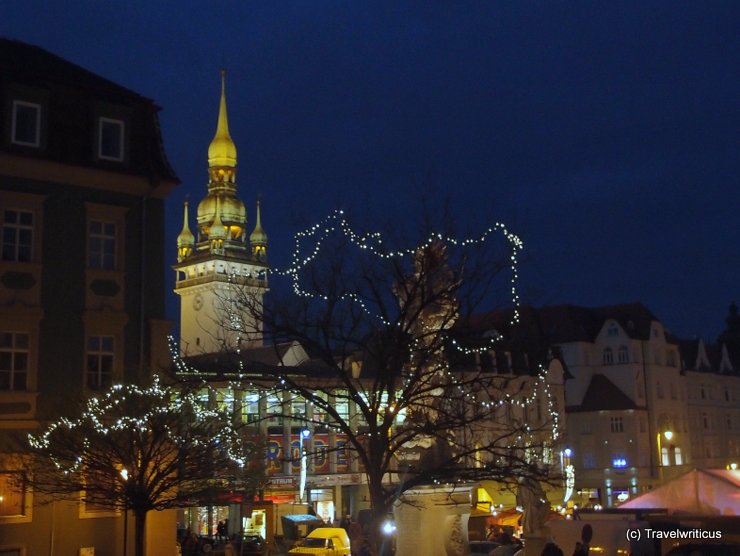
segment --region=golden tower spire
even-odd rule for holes
[[[237,164],[237,151],[229,132],[225,88],[225,81],[226,71],[221,69],[221,93],[218,120],[216,132],[214,137],[208,148],[208,162],[210,168],[217,167],[229,167],[234,168]]]

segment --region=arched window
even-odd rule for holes
[[[613,356],[613,352],[611,348],[608,347],[603,350],[603,364],[608,365],[609,365],[613,364],[614,360]]]
[[[621,346],[618,351],[618,362],[621,363],[628,363],[629,361],[629,352],[627,346]]]

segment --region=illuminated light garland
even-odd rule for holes
[[[334,234],[338,234],[363,251],[368,252],[382,260],[415,256],[420,248],[439,242],[458,247],[466,247],[483,243],[496,233],[502,234],[511,248],[509,263],[511,274],[511,299],[513,308],[510,325],[518,324],[520,317],[520,301],[517,288],[518,272],[518,255],[524,245],[521,239],[500,223],[495,224],[478,237],[461,240],[433,233],[419,246],[394,251],[385,249],[382,236],[377,232],[359,234],[354,231],[340,209],[318,223],[295,235],[295,245],[290,266],[282,270],[274,269],[270,270],[273,274],[290,278],[294,292],[298,297],[328,300],[327,296],[306,291],[300,284],[300,277],[303,270],[318,258],[325,241]],[[552,421],[552,440],[558,439],[560,432],[559,414],[546,378],[546,370],[540,365],[540,371],[531,383],[531,394],[522,398],[507,393],[493,400],[478,402],[485,408],[490,410],[507,405],[524,408],[538,400],[542,392],[546,397],[546,410]],[[432,373],[436,376],[443,376],[447,382],[441,386],[448,388],[457,388],[461,396],[474,400],[476,395],[465,390],[448,365],[444,365]],[[497,346],[502,337],[498,335],[487,339],[485,346],[472,348],[463,346],[454,338],[449,339],[449,344],[462,353],[468,355],[485,353]],[[199,371],[186,364],[182,359],[174,339],[170,337],[170,347],[178,374],[204,376]],[[377,314],[373,314],[364,301],[355,294],[347,293],[340,298],[355,303],[367,314],[377,319],[385,325],[392,325],[390,321]],[[230,383],[235,390],[244,388],[250,374],[244,366],[244,362],[240,360],[233,374],[236,382]],[[287,388],[285,378],[279,376],[272,392],[287,391],[297,396],[302,393]],[[237,315],[230,314],[231,323],[236,330],[241,330],[242,323]],[[305,255],[303,245],[306,240],[314,240],[314,246]],[[264,385],[248,382],[245,386],[265,390]],[[339,427],[321,423],[333,430],[343,430]],[[406,376],[404,381],[407,387],[412,377]],[[230,281],[232,287],[239,282],[235,279]],[[532,432],[530,427],[526,425],[525,432]],[[410,356],[413,362],[414,349]],[[400,398],[397,403],[404,404]]]
[[[113,384],[102,397],[91,397],[86,402],[81,416],[74,420],[64,417],[49,425],[45,431],[38,435],[28,434],[29,445],[35,449],[44,450],[50,448],[55,430],[62,428],[72,431],[82,428],[87,423],[91,424],[95,433],[105,436],[116,431],[138,430],[147,431],[150,420],[154,420],[158,414],[179,414],[183,407],[193,410],[196,421],[215,419],[219,420],[219,430],[211,439],[217,442],[222,442],[228,457],[243,467],[245,463],[240,436],[220,411],[210,407],[195,393],[179,391],[177,397],[172,397],[173,389],[162,387],[159,378],[156,374],[150,386],[143,388],[133,385]],[[103,423],[102,417],[113,411],[124,402],[129,395],[156,400],[163,402],[142,415],[130,416],[126,415],[120,416],[108,426]],[[56,459],[52,458],[54,465],[66,473],[78,472],[85,461],[83,455],[79,455],[70,466],[66,466]],[[171,441],[177,445],[183,445],[194,440],[180,435],[165,423],[163,427]],[[84,452],[90,448],[91,439],[85,436],[81,441]],[[215,392],[211,386],[204,381],[200,387]],[[195,438],[195,445],[206,445]]]

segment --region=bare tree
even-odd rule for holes
[[[234,379],[307,400],[313,414],[298,416],[287,413],[283,417],[302,421],[307,427],[328,427],[347,438],[344,446],[366,472],[373,517],[371,532],[377,543],[380,525],[405,491],[423,485],[457,484],[488,479],[515,484],[519,479],[548,480],[553,476],[547,459],[559,430],[550,412],[533,419],[524,406],[549,395],[543,375],[525,378],[498,374],[475,364],[475,352],[491,350],[499,336],[463,345],[455,340],[472,314],[490,306],[496,295],[512,291],[519,240],[500,225],[477,240],[455,241],[435,233],[411,249],[388,252],[378,234],[356,235],[339,214],[299,236],[297,242],[312,240],[305,256],[297,252],[292,269],[272,276],[273,283],[282,277],[291,281],[292,293],[274,297],[263,306],[235,276],[229,297],[223,300],[222,323],[234,337],[253,338],[259,334],[265,344],[279,351],[287,345],[300,345],[310,359],[299,366],[259,365],[250,359],[250,346],[242,342],[229,361]],[[498,230],[502,233],[505,247],[487,240]],[[258,323],[257,329],[247,330],[239,326],[243,323]],[[349,413],[340,409],[352,405]]]
[[[116,385],[100,396],[90,398],[78,417],[59,419],[40,434],[29,436],[32,460],[31,483],[35,490],[54,499],[81,496],[82,502],[102,508],[133,513],[135,517],[135,555],[144,555],[144,529],[147,512],[187,505],[188,501],[229,485],[254,491],[260,478],[260,458],[254,458],[245,447],[229,416],[211,407],[208,401],[208,387],[203,385],[196,391],[183,384],[164,386],[156,378],[151,386],[144,388]]]

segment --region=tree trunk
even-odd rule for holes
[[[390,513],[392,509],[388,504],[384,494],[381,474],[380,478],[374,477],[370,477],[368,483],[371,503],[372,517],[367,534],[371,545],[378,556],[387,556],[393,553],[393,536],[383,533],[383,526],[386,520],[390,518]]]
[[[145,556],[145,527],[147,510],[134,510],[135,520],[135,556]]]

